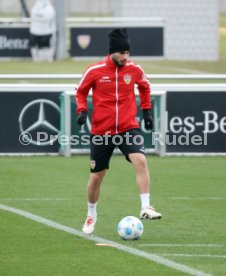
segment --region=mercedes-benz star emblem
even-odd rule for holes
[[[21,133],[20,137],[20,141],[25,142],[22,144],[31,144],[40,146],[49,145],[53,143],[58,138],[60,130],[57,129],[51,122],[47,121],[45,113],[45,105],[47,105],[53,108],[54,112],[56,112],[60,113],[60,109],[58,105],[52,101],[45,99],[39,99],[31,102],[26,105],[22,110],[19,116],[19,128]],[[53,137],[47,141],[42,142],[36,140],[30,135],[31,131],[37,130],[40,128],[44,128],[51,132],[55,134],[55,135],[50,136]],[[24,125],[24,117],[29,116],[29,112],[32,107],[36,106],[37,104],[39,109],[37,119],[34,123],[25,128]]]

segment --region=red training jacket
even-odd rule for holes
[[[106,60],[97,63],[88,67],[83,76],[78,86],[75,98],[77,106],[77,113],[79,113],[83,110],[88,111],[87,104],[87,97],[90,89],[92,88],[92,94],[93,110],[92,119],[91,134],[96,134],[103,135],[107,133],[111,135],[127,131],[133,128],[140,128],[136,118],[137,113],[135,93],[134,92],[134,86],[138,85],[141,109],[151,109],[150,85],[145,76],[144,72],[140,66],[128,60],[124,66],[116,66],[114,62],[107,56]]]

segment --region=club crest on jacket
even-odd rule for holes
[[[131,75],[127,75],[129,74],[125,75],[124,76],[124,81],[127,85],[130,84],[132,78]]]

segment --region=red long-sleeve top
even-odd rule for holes
[[[88,111],[87,102],[87,97],[91,88],[92,90],[92,97],[93,109],[91,130],[91,134],[96,134],[103,135],[107,133],[112,135],[123,132],[133,128],[140,128],[136,118],[137,112],[136,101],[134,89],[136,84],[139,92],[140,102],[141,109],[151,109],[150,84],[146,78],[143,69],[138,65],[128,60],[124,66],[118,66],[111,60],[110,56],[107,56],[106,60],[97,63],[88,67],[83,76],[78,86],[75,98],[77,107],[77,114],[84,110],[84,111]]]

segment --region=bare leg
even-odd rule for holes
[[[88,211],[87,218],[84,225],[82,229],[84,234],[88,234],[89,235],[93,233],[95,226],[97,218],[96,208],[97,202],[99,198],[100,191],[100,187],[103,179],[106,173],[106,170],[104,170],[99,172],[93,173],[91,173],[90,176],[87,187],[87,193],[88,207]]]
[[[136,175],[136,181],[140,194],[147,193],[151,192],[150,191],[150,179],[149,172],[146,159],[144,155],[140,153],[131,153],[130,155],[129,153],[129,158],[133,165],[135,169]]]
[[[150,179],[149,172],[146,159],[144,155],[140,153],[131,153],[133,154],[129,154],[129,158],[131,161],[135,169],[136,175],[136,180],[138,188],[140,193],[141,203],[141,207],[140,218],[143,219],[159,219],[162,217],[161,213],[156,212],[154,208],[150,205]]]
[[[90,176],[87,187],[87,198],[89,203],[96,203],[98,200],[100,192],[100,187],[103,179],[106,173],[106,170],[104,170],[99,172],[93,173],[91,173]]]

